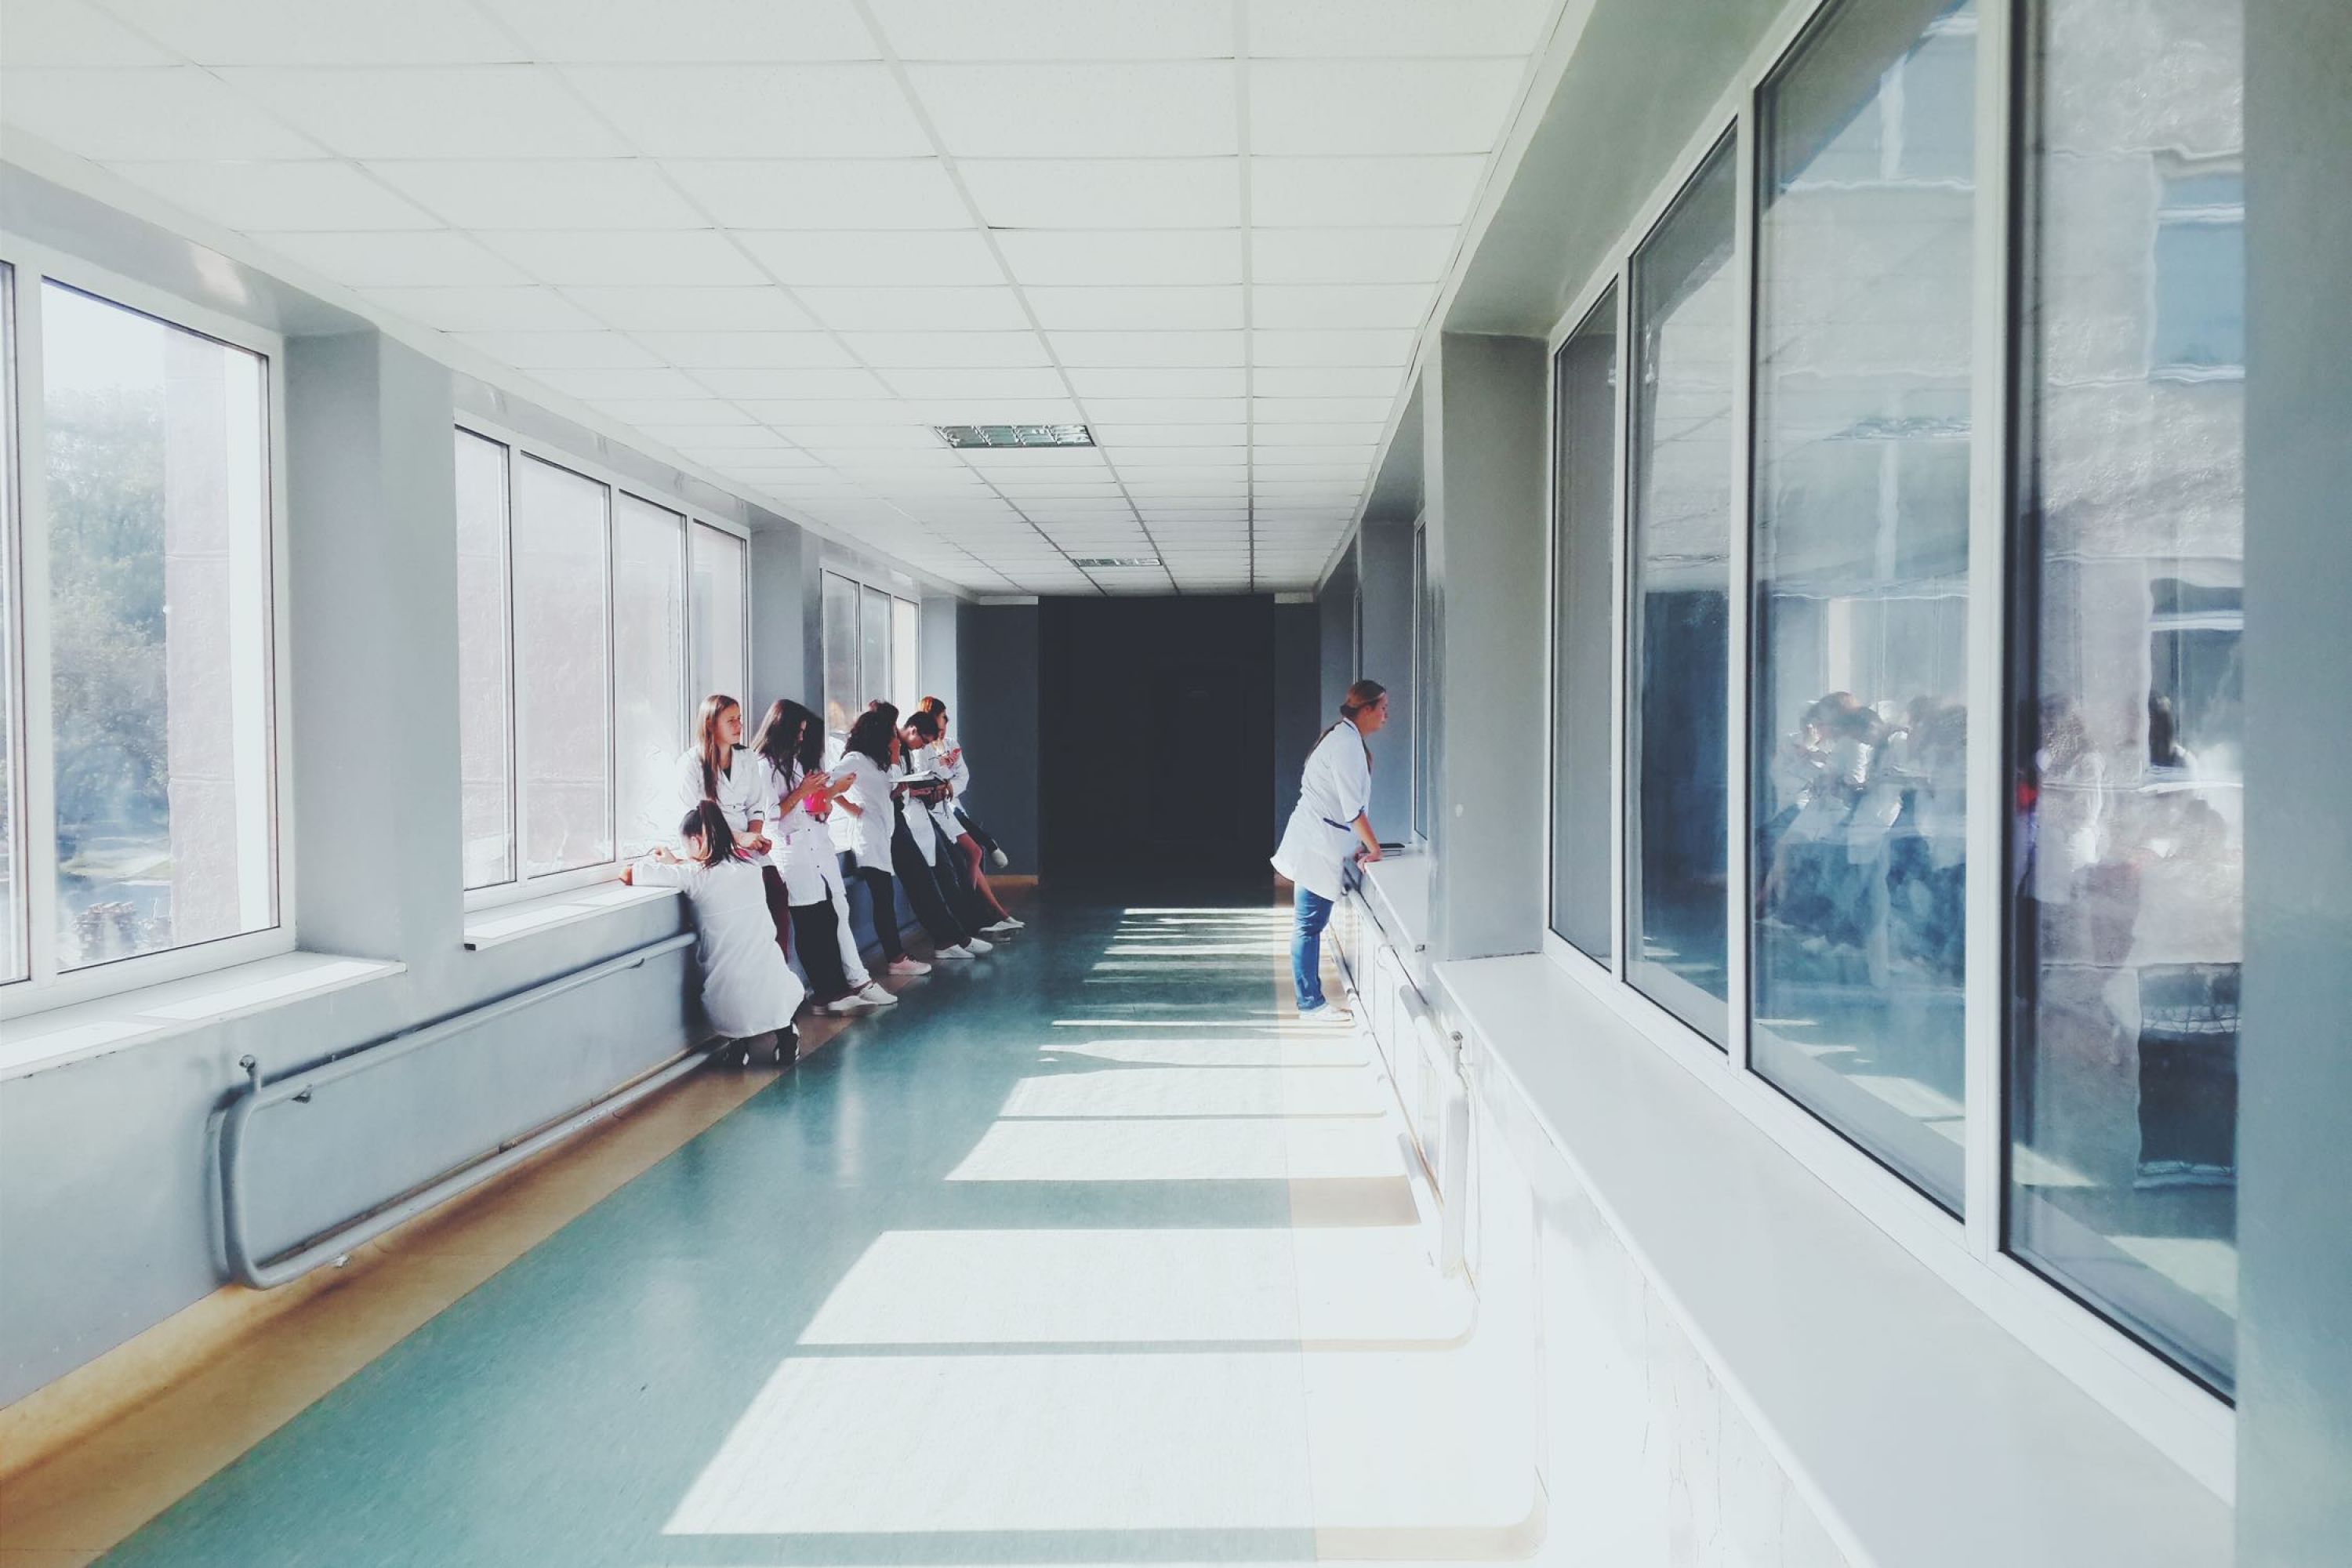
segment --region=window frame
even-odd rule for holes
[[[1841,0],[1790,0],[1545,333],[1546,471],[1544,677],[1547,706],[1552,700],[1559,488],[1556,363],[1563,343],[1616,286],[1620,353],[1612,499],[1612,960],[1603,965],[1551,931],[1548,894],[1540,948],[1545,959],[1694,1075],[1939,1278],[2220,1496],[2234,1496],[2236,1413],[2230,1403],[2107,1317],[2003,1251],[2008,914],[2003,885],[2009,817],[2003,805],[2011,633],[2009,618],[2016,459],[2031,429],[2012,400],[2021,352],[2018,275],[2030,237],[2019,196],[2029,142],[2031,7],[2046,0],[1978,0],[1970,482],[1968,573],[1978,585],[1969,603],[1966,1033],[1964,1215],[1955,1216],[1758,1072],[1751,1064],[1749,727],[1757,655],[1752,636],[1759,94],[1801,37]],[[1722,1049],[1627,982],[1627,810],[1631,463],[1627,445],[1633,367],[1632,259],[1727,132],[1735,139],[1737,286],[1727,776],[1729,1030]],[[1546,747],[1542,861],[1549,864],[1557,753]]]
[[[885,614],[886,658],[896,665],[897,605],[911,606],[915,631],[915,668],[908,683],[919,688],[924,637],[921,599],[908,597],[894,583],[869,575],[850,563],[830,561],[820,563],[817,599],[819,688],[815,706],[821,722],[832,694],[822,688],[831,663],[831,650],[824,644],[826,634],[823,612],[824,581],[830,576],[851,585],[857,613],[852,635],[851,662],[860,689],[869,686],[863,658],[864,615],[868,593],[881,594],[890,604]],[[883,682],[885,689],[873,694],[896,704],[900,684],[894,679]],[[852,700],[855,704],[845,710],[854,716],[871,697]],[[826,731],[835,741],[845,738],[845,731]]]
[[[27,974],[0,985],[0,1019],[14,1019],[290,952],[299,946],[292,757],[297,750],[292,714],[286,416],[286,339],[281,335],[0,228],[0,258],[12,271],[8,297],[15,358],[5,369],[15,436],[13,483],[16,558],[13,563],[16,694],[19,871],[25,889]],[[41,283],[49,280],[173,328],[257,355],[263,363],[268,621],[269,808],[275,863],[275,923],[265,928],[61,972],[52,941],[56,906],[54,680],[49,619],[50,568]]]
[[[509,773],[507,811],[514,875],[508,880],[463,890],[463,908],[469,913],[613,881],[625,862],[620,856],[619,729],[615,616],[618,595],[614,574],[616,498],[623,493],[686,521],[679,531],[679,564],[685,593],[681,664],[687,672],[681,690],[680,747],[692,722],[694,697],[690,690],[694,628],[691,584],[692,526],[698,521],[741,541],[745,551],[742,613],[744,668],[751,668],[751,626],[750,611],[750,533],[747,529],[612,468],[562,447],[467,412],[456,412],[451,430],[492,441],[508,450],[504,552],[504,584]],[[604,545],[606,577],[604,614],[607,773],[611,793],[605,804],[614,858],[584,866],[533,877],[527,873],[522,847],[526,827],[524,804],[528,750],[521,722],[513,556],[514,496],[523,457],[582,476],[605,489]]]

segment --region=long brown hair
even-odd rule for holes
[[[682,841],[699,841],[701,847],[695,857],[702,865],[709,867],[731,861],[740,855],[733,832],[721,809],[713,800],[706,799],[687,813],[681,822],[679,831]]]
[[[713,693],[706,697],[700,707],[695,731],[696,744],[701,762],[703,796],[706,801],[717,799],[719,775],[730,771],[731,754],[718,741],[719,721],[730,709],[740,709],[736,700],[724,694]]]
[[[772,704],[751,744],[752,749],[796,784],[795,769],[802,775],[814,769],[822,757],[824,739],[816,716],[804,706],[788,700],[779,700]]]
[[[865,711],[853,725],[846,738],[845,750],[866,755],[879,768],[887,769],[891,743],[897,733],[895,710],[887,711],[879,705]]]

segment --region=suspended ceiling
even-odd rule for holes
[[[0,118],[55,148],[92,161],[388,313],[453,337],[766,501],[982,594],[1305,589],[1355,516],[1407,365],[1559,0],[21,0],[0,37]],[[1096,448],[950,449],[932,426],[1084,422]],[[1160,567],[1078,567],[1100,557],[1158,557]]]

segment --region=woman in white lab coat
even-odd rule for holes
[[[717,805],[740,848],[762,864],[772,847],[765,832],[770,811],[761,798],[764,783],[759,760],[743,750],[743,716],[736,699],[714,692],[702,701],[695,729],[695,744],[678,757],[674,774],[674,793],[678,809],[689,813],[705,799]],[[788,949],[790,920],[787,897],[780,878],[769,868],[761,876],[775,942],[781,953]]]
[[[940,765],[937,755],[942,729],[933,713],[919,710],[909,716],[901,733],[909,773],[929,778],[902,802],[905,842],[894,842],[894,862],[912,898],[928,890],[938,900],[935,910],[927,915],[918,902],[918,912],[937,937],[940,929],[931,922],[942,910],[964,935],[964,942],[973,952],[987,952],[994,945],[979,932],[1002,921],[1003,912],[978,894],[968,879],[953,826],[941,824],[942,814],[951,814],[952,771]]]
[[[873,983],[857,959],[855,944],[841,938],[846,910],[835,905],[832,884],[839,879],[828,831],[816,814],[850,785],[847,777],[833,777],[821,766],[825,737],[814,713],[796,702],[780,700],[771,706],[750,751],[762,767],[761,803],[770,809],[771,863],[785,889],[792,927],[802,970],[817,996],[819,1012],[851,1013],[896,1003],[897,998]]]
[[[747,1062],[761,1037],[775,1036],[775,1058],[785,1066],[794,1061],[797,1037],[792,1021],[806,993],[775,943],[763,890],[761,863],[744,853],[719,805],[705,799],[685,816],[679,830],[684,858],[664,847],[624,868],[623,879],[635,885],[674,887],[685,891],[694,912],[704,1011],[714,1031],[738,1044]]]
[[[1367,817],[1370,771],[1368,738],[1384,724],[1389,710],[1384,688],[1376,681],[1360,680],[1349,686],[1340,708],[1340,721],[1325,732],[1304,766],[1298,799],[1272,863],[1278,873],[1294,882],[1296,916],[1291,951],[1296,1003],[1301,1017],[1344,1020],[1351,1016],[1325,999],[1320,978],[1320,939],[1352,863],[1381,859],[1380,843]]]
[[[949,712],[941,699],[926,696],[917,709],[936,721],[939,737],[921,753],[926,765],[949,781],[949,795],[932,807],[932,816],[950,851],[957,857],[950,872],[981,904],[990,918],[976,928],[983,937],[995,937],[1023,929],[1024,923],[1013,916],[994,892],[985,875],[983,847],[965,804],[971,773],[962,748],[949,742]],[[999,866],[1005,863],[999,849]]]
[[[848,779],[848,786],[833,803],[832,835],[845,878],[866,890],[873,934],[893,975],[916,975],[929,973],[929,965],[907,954],[898,930],[895,878],[892,871],[892,840],[897,815],[893,773],[899,756],[900,742],[892,711],[870,708],[853,723],[835,773]]]

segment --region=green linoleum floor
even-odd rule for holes
[[[430,1567],[1308,1559],[1335,1509],[1378,1524],[1384,1500],[1346,1500],[1368,1462],[1349,1455],[1349,1403],[1453,1394],[1429,1378],[1462,1342],[1453,1300],[1422,1292],[1411,1202],[1368,1045],[1344,1033],[1276,1026],[1288,910],[1190,900],[1128,909],[1046,898],[1024,934],[982,963],[940,967],[898,1007],[856,1024],[827,1049],[446,1310],[113,1552],[108,1563]],[[1351,1374],[1345,1354],[1307,1364],[1301,1342],[1390,1347]]]

